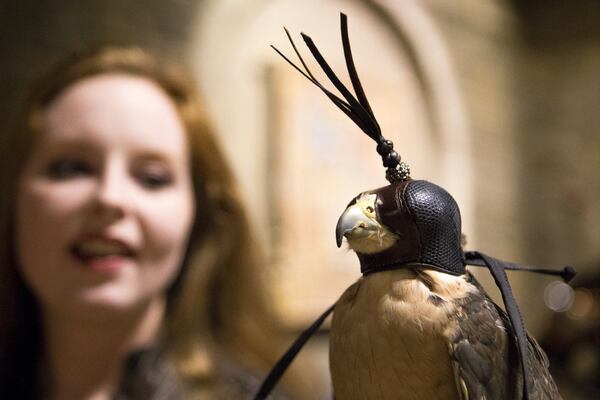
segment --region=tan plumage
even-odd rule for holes
[[[463,297],[474,288],[460,277],[443,277],[441,273],[433,271],[417,272],[408,268],[372,274],[360,279],[343,294],[336,306],[332,324],[332,334],[330,342],[330,361],[336,399],[449,399],[459,399],[448,348],[448,330],[455,329],[446,315],[454,313],[453,303],[445,300],[442,306],[434,305],[430,299],[433,294],[451,298],[455,296]],[[420,277],[421,274],[434,281],[441,280],[448,283],[448,287],[438,287],[434,293]]]

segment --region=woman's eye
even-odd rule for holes
[[[93,171],[92,167],[86,162],[82,160],[65,158],[67,159],[58,159],[50,162],[46,169],[46,173],[50,178],[58,180],[74,178],[80,176],[90,175]]]
[[[165,171],[143,171],[138,174],[138,180],[142,186],[146,188],[151,190],[160,189],[169,185],[173,182],[173,176],[169,172]]]

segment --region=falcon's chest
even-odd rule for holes
[[[465,296],[473,287],[461,277],[455,277],[432,271],[423,271],[417,275],[413,270],[404,269],[376,273],[360,279],[343,294],[335,308],[330,346],[330,360],[333,383],[337,398],[344,399],[364,398],[395,399],[457,398],[456,384],[450,362],[447,339],[455,328],[455,323],[449,318],[454,308],[452,299]]]

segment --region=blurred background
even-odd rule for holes
[[[271,44],[293,57],[282,27],[287,26],[307,60],[311,58],[298,33],[309,33],[336,72],[347,82],[339,31],[339,11],[347,13],[354,58],[369,99],[384,132],[412,168],[412,176],[437,183],[453,194],[461,207],[467,246],[506,260],[544,266],[574,265],[579,274],[571,288],[544,276],[510,273],[510,278],[528,328],[544,345],[565,399],[600,398],[600,74],[600,2],[596,0],[246,0],[194,0],[13,1],[0,1],[0,122],[3,130],[31,81],[71,50],[98,44],[138,45],[187,66],[198,82],[226,152],[235,169],[259,237],[269,258],[274,305],[293,337],[327,307],[359,276],[358,259],[335,245],[334,230],[339,213],[357,193],[387,184],[373,142],[270,48]],[[323,371],[323,381],[315,384],[315,392],[328,393],[326,327],[305,352]],[[496,300],[500,297],[486,271],[475,272]]]

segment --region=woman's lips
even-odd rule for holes
[[[86,238],[79,241],[71,247],[71,254],[83,265],[95,271],[106,272],[112,272],[120,269],[132,261],[135,256],[134,251],[127,244],[120,240],[116,239],[100,237]]]

